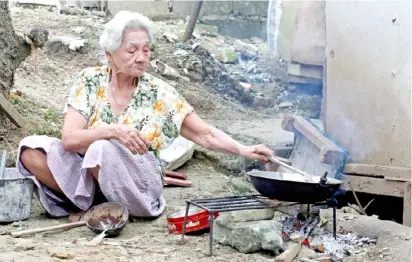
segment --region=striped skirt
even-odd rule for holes
[[[76,211],[86,211],[93,205],[107,201],[120,203],[127,207],[130,215],[137,217],[156,217],[162,214],[165,208],[165,200],[163,194],[163,184],[161,167],[155,155],[150,152],[143,155],[134,155],[125,147],[116,141],[108,140],[100,140],[92,143],[84,155],[65,151],[60,140],[56,138],[45,136],[28,136],[21,140],[18,151],[17,168],[21,174],[33,180],[36,186],[35,193],[45,209],[51,216],[56,217],[66,216]],[[38,149],[47,155],[47,164],[53,176],[63,193],[61,194],[55,192],[41,183],[25,168],[20,159],[22,153],[26,148]],[[93,177],[89,169],[99,166],[98,181]]]

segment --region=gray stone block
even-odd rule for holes
[[[263,250],[273,251],[275,254],[279,254],[283,248],[283,241],[281,237],[282,225],[278,222],[274,220],[246,221],[248,222],[233,222],[220,217],[215,221],[214,230],[214,238],[216,242],[234,247],[243,253],[251,253]]]

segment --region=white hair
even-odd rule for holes
[[[110,53],[116,50],[121,44],[124,32],[128,29],[142,29],[148,32],[150,42],[152,42],[153,34],[153,24],[151,20],[147,17],[137,12],[123,11],[119,11],[105,26],[104,30],[100,38],[100,45],[104,52]]]

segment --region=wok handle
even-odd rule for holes
[[[301,170],[295,168],[283,162],[276,157],[272,156],[270,156],[269,159],[270,161],[275,163],[283,167],[287,168],[292,171],[301,175],[305,177],[305,180],[310,181],[311,181],[311,177],[308,174]]]

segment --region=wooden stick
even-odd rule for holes
[[[347,181],[353,195],[358,205],[361,210],[361,212],[364,214],[362,215],[366,215],[366,211],[363,208],[353,188],[350,182],[348,181],[350,180]]]
[[[43,232],[47,232],[64,229],[68,229],[72,228],[79,227],[86,225],[86,222],[84,221],[78,221],[80,222],[75,222],[69,223],[53,226],[41,228],[33,229],[22,231],[12,232],[10,235],[13,237],[19,237],[33,234]]]
[[[9,100],[5,98],[3,94],[0,94],[0,108],[11,121],[11,122],[19,128],[20,128],[24,127],[24,123],[25,123],[23,116],[17,111],[9,101]]]
[[[374,197],[371,201],[369,201],[367,205],[363,208],[365,211],[366,213],[366,210],[369,206],[375,199]]]
[[[297,256],[301,249],[301,244],[299,243],[295,243],[290,246],[283,252],[275,258],[275,262],[289,262],[291,261]]]
[[[287,168],[303,176],[304,176],[306,181],[312,181],[312,179],[310,175],[301,170],[295,168],[287,164],[286,164],[278,159],[279,158],[273,157],[269,157],[269,160],[285,168]]]
[[[199,16],[200,12],[203,2],[203,0],[195,0],[193,4],[191,13],[183,38],[183,42],[185,42],[192,38],[192,35],[196,25],[197,20]]]

